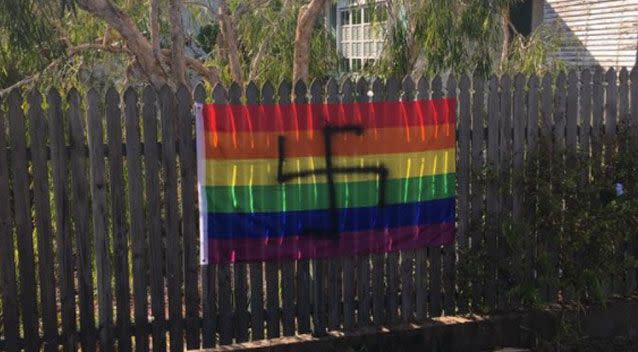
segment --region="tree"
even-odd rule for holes
[[[143,2],[129,2],[119,5],[112,0],[63,0],[56,5],[42,0],[5,0],[23,4],[17,7],[6,6],[7,18],[14,16],[13,12],[21,11],[25,19],[37,11],[63,13],[60,18],[52,18],[41,25],[53,33],[46,42],[61,43],[59,53],[44,60],[46,64],[32,68],[33,72],[0,93],[5,93],[11,88],[31,83],[39,79],[43,71],[58,69],[75,56],[90,57],[99,52],[106,52],[122,56],[129,59],[126,72],[129,76],[138,76],[156,86],[186,84],[189,70],[204,78],[212,85],[224,80],[232,80],[244,83],[246,79],[257,79],[266,57],[275,57],[283,53],[270,52],[287,47],[291,59],[286,74],[287,78],[309,80],[310,51],[316,46],[313,40],[316,35],[323,36],[325,31],[317,30],[317,23],[328,0],[289,1],[269,0],[256,0],[249,2],[233,0],[197,1],[166,0],[167,6],[162,6],[165,2],[158,0],[150,0]],[[186,12],[206,12],[207,28],[218,27],[213,45],[216,49],[214,57],[193,55],[189,47],[196,43],[186,31],[182,22]],[[83,38],[71,38],[66,34],[88,24],[77,21],[78,17],[88,18],[95,30],[90,31],[94,36],[77,36]],[[267,24],[267,30],[249,29],[244,18],[250,18],[258,23]],[[294,44],[289,37],[284,39],[276,33],[289,33],[291,20],[296,21]],[[249,38],[252,34],[238,31],[257,30],[262,39]],[[263,40],[265,38],[289,41],[290,45]],[[284,20],[271,19],[273,13],[279,13]],[[14,35],[19,28],[9,28],[8,33]],[[335,46],[326,40],[323,44],[325,48]],[[259,41],[258,49],[252,46]],[[224,72],[229,69],[229,78]]]

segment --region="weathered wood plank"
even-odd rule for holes
[[[267,319],[267,338],[273,338],[281,336],[281,329],[280,325],[282,319],[280,306],[280,295],[279,291],[280,287],[279,262],[270,261],[265,263],[266,279],[266,297]],[[262,104],[274,104],[275,100],[275,95],[274,88],[270,82],[266,82],[262,87],[261,92]]]
[[[310,281],[309,260],[299,260],[297,263],[297,328],[299,333],[308,333],[311,331],[310,322],[310,309],[311,305],[310,300]],[[300,80],[294,85],[295,104],[303,104],[307,103],[307,88],[304,82]],[[301,118],[298,114],[296,118]]]
[[[196,155],[195,146],[192,142],[194,137],[193,131],[194,121],[192,109],[193,103],[189,89],[184,86],[179,86],[177,92],[177,133],[179,146],[181,210],[181,231],[183,243],[184,293],[186,324],[186,349],[200,348],[198,315],[200,308],[200,300],[198,290],[198,283],[199,271],[197,247],[198,235],[196,223],[196,197],[195,192],[197,188],[196,171]]]
[[[67,157],[65,147],[65,134],[60,96],[56,89],[51,88],[47,94],[49,129],[49,136],[51,151],[51,165],[55,198],[55,212],[57,259],[59,269],[60,287],[60,297],[62,325],[62,339],[61,343],[66,351],[73,351],[76,347],[76,313],[74,281],[73,272],[74,268],[73,261],[73,245],[70,232],[69,193],[67,186],[67,164]]]
[[[510,265],[505,260],[510,257],[507,248],[505,233],[508,229],[509,224],[507,224],[506,219],[510,218],[512,208],[511,177],[512,147],[512,103],[511,80],[508,74],[504,74],[501,78],[500,83],[500,129],[498,178],[499,176],[500,203],[498,206],[498,216],[497,245],[498,249],[497,260],[498,273],[497,294],[497,306],[501,309],[508,310],[509,306],[507,295],[509,287],[506,268]]]
[[[199,348],[199,310],[200,302],[198,289],[199,267],[197,249],[197,227],[195,223],[195,191],[197,187],[196,173],[195,146],[193,142],[193,126],[194,122],[192,109],[193,101],[187,87],[181,85],[177,90],[177,133],[179,141],[180,184],[182,212],[181,232],[183,237],[184,255],[184,297],[186,308],[186,348],[190,349]]]
[[[619,71],[618,76],[618,123],[623,130],[629,126],[630,119],[629,90],[629,73],[626,67],[624,67]]]
[[[295,265],[294,261],[290,260],[286,260],[281,263],[281,294],[283,317],[283,336],[291,336],[295,334],[295,314],[297,302],[294,271]],[[282,81],[278,88],[278,102],[281,104],[291,104],[291,83],[287,81]]]
[[[166,351],[165,321],[165,302],[164,291],[162,231],[161,218],[159,173],[160,159],[158,144],[157,109],[157,95],[153,87],[147,86],[143,92],[143,119],[144,159],[147,209],[146,218],[146,228],[149,246],[151,308],[152,314],[152,341],[153,351]]]
[[[326,324],[326,277],[327,259],[315,259],[311,261],[312,267],[312,280],[311,284],[312,288],[311,296],[312,306],[312,316],[313,328],[312,332],[313,336],[318,337],[327,335]],[[310,103],[318,105],[324,103],[324,87],[320,80],[313,80],[310,87]],[[314,200],[308,200],[310,203]]]
[[[592,163],[593,167],[592,172],[594,178],[599,178],[601,174],[601,170],[603,143],[603,128],[605,108],[604,98],[603,73],[602,68],[599,67],[594,70],[592,93],[593,91],[592,102],[592,124],[591,137],[592,159]]]
[[[115,300],[117,308],[116,334],[118,338],[118,350],[123,351],[131,351],[131,342],[129,333],[130,327],[130,297],[128,257],[128,232],[126,226],[125,190],[124,184],[122,148],[122,117],[120,109],[120,100],[117,91],[112,87],[106,91],[106,104],[107,136],[109,151],[108,157],[110,172],[110,200],[112,219],[111,223],[113,240],[113,268],[115,279]]]
[[[631,70],[630,77],[631,83],[629,95],[629,111],[628,122],[627,120],[629,138],[635,140],[638,136],[638,66],[636,66]],[[627,276],[626,293],[635,291],[638,286],[638,269],[635,265],[629,269]],[[628,252],[635,257],[638,253],[638,239],[634,238],[629,244],[628,248]]]
[[[430,308],[429,315],[431,317],[439,317],[442,313],[442,295],[441,288],[442,284],[441,279],[441,246],[433,246],[428,249],[429,268],[430,270],[429,277],[430,281],[429,286],[430,290],[429,295]],[[437,74],[432,81],[431,86],[432,88],[431,99],[439,99],[443,97],[443,89],[441,77]]]
[[[552,151],[552,132],[553,124],[552,117],[553,95],[552,85],[553,83],[551,74],[545,74],[542,80],[540,114],[540,141],[541,155],[551,155]],[[541,287],[541,291],[544,302],[552,302],[552,296],[549,291],[552,285],[548,282],[551,278],[551,270],[547,267],[550,263],[539,263],[539,270],[540,282],[544,282],[544,287]],[[543,226],[539,231],[538,235],[539,249],[539,254],[545,254],[545,258],[551,256],[549,252],[552,232],[547,226]],[[544,180],[549,180],[549,175],[551,175],[551,162],[546,165],[539,165],[539,176]],[[543,189],[538,192],[546,192],[551,195],[552,189],[548,181]],[[545,215],[542,212],[540,216]]]
[[[534,74],[528,79],[528,92],[527,97],[528,101],[527,108],[527,139],[526,162],[527,174],[525,175],[530,183],[533,180],[538,180],[538,133],[539,115],[538,102],[539,98],[538,79]],[[524,200],[527,209],[525,213],[527,223],[530,229],[530,237],[529,244],[527,269],[529,273],[528,279],[532,282],[537,278],[536,267],[537,232],[536,217],[538,198],[533,192],[538,192],[537,184],[531,184],[532,190]]]
[[[371,308],[372,302],[370,276],[370,255],[362,255],[357,258],[357,281],[356,279],[357,289],[358,306],[357,317],[357,323],[358,327],[365,327],[371,325]],[[356,97],[356,102],[368,102],[369,100],[368,93],[369,89],[367,80],[363,77],[360,77],[357,82],[356,87],[357,92]],[[374,194],[368,194],[371,198]],[[352,197],[357,197],[354,193]]]
[[[352,331],[355,326],[355,278],[354,259],[350,257],[345,257],[342,259],[343,281],[343,289],[342,293],[343,301],[343,329],[347,331]],[[343,83],[341,89],[341,103],[350,103],[354,101],[354,86],[351,80],[348,78]]]
[[[499,101],[498,80],[495,76],[491,76],[489,83],[488,110],[488,121],[487,126],[488,130],[487,143],[487,174],[486,197],[487,206],[486,235],[486,247],[488,263],[486,265],[486,294],[485,292],[486,303],[489,309],[495,309],[497,304],[497,242],[498,220],[499,201],[498,197],[499,193],[498,179],[494,176],[498,174],[499,155],[498,138],[500,117],[499,114]]]
[[[327,325],[329,330],[335,330],[339,328],[341,323],[341,258],[332,258],[328,260],[328,267],[326,287],[327,293],[326,299],[328,307],[328,321]],[[326,102],[332,104],[339,103],[340,99],[339,94],[339,86],[337,82],[334,78],[330,78],[327,84],[326,91]]]
[[[18,249],[20,288],[20,298],[25,344],[25,350],[33,351],[38,349],[38,326],[36,289],[31,212],[31,201],[29,191],[29,175],[27,166],[24,117],[21,108],[22,98],[18,90],[14,90],[9,96],[8,100],[9,124],[12,153],[10,158],[13,178],[14,217]]]
[[[444,297],[443,306],[445,315],[454,315],[456,310],[456,291],[455,287],[456,281],[455,274],[456,276],[456,242],[451,244],[443,246],[443,283]],[[452,100],[455,105],[457,104],[457,95],[456,91],[457,85],[456,77],[452,73],[449,77],[447,82],[446,93],[447,98]],[[452,110],[457,113],[459,109]],[[455,120],[458,120],[457,116],[454,116]]]
[[[401,283],[401,318],[403,323],[409,323],[414,321],[415,315],[415,309],[414,305],[415,297],[414,274],[415,250],[401,251],[400,281]],[[416,89],[415,84],[410,76],[406,76],[402,82],[402,90],[401,101],[406,102],[413,101],[416,95]]]
[[[17,280],[15,261],[14,231],[11,210],[11,203],[9,183],[9,165],[7,157],[7,153],[2,152],[0,155],[0,240],[4,245],[0,246],[0,279],[2,283],[2,304],[3,314],[2,321],[4,330],[4,339],[7,347],[7,351],[11,352],[18,351],[18,340],[20,336],[19,330],[20,326]],[[6,150],[7,144],[7,135],[6,114],[0,109],[0,150]]]
[[[250,311],[252,340],[259,340],[264,338],[264,286],[263,279],[264,275],[262,262],[256,262],[250,264]],[[259,104],[259,90],[254,82],[250,82],[246,89],[246,96],[247,104]],[[253,116],[254,119],[260,122],[257,118],[257,116]]]
[[[236,317],[233,314],[233,308],[232,304],[233,300],[231,282],[232,279],[231,274],[230,263],[218,264],[218,281],[219,315],[219,343],[222,345],[231,344],[233,341],[233,334]],[[225,104],[228,100],[228,96],[224,87],[218,84],[213,90],[213,102],[217,104]]]
[[[564,72],[560,72],[556,79],[554,97],[553,120],[553,153],[556,163],[551,166],[551,181],[554,194],[563,196],[565,191],[558,183],[562,178],[563,173],[565,172],[564,153],[566,146],[566,101],[567,97],[566,90],[566,76]],[[552,230],[551,238],[549,240],[549,256],[551,273],[550,274],[550,298],[554,301],[558,300],[560,263],[559,258],[560,249],[558,245],[562,230],[563,217],[562,213],[558,226]]]
[[[96,90],[90,89],[87,94],[88,106],[88,140],[90,163],[90,191],[92,199],[91,203],[96,264],[98,308],[99,315],[98,328],[101,350],[110,350],[114,349],[112,328],[113,320],[111,274],[111,264],[109,256],[110,243],[108,233],[108,216],[105,172],[104,151],[103,116],[100,95]]]
[[[147,275],[146,237],[144,229],[145,220],[144,209],[142,165],[141,161],[140,118],[138,107],[138,97],[134,88],[130,87],[124,93],[126,144],[127,151],[126,166],[127,170],[128,204],[130,219],[130,235],[129,239],[131,246],[132,258],[133,291],[135,331],[134,331],[136,352],[148,351],[148,336],[145,328],[148,322],[148,299],[147,288],[148,284]]]
[[[209,263],[201,266],[202,296],[201,295],[202,313],[202,348],[208,348],[213,347],[216,342],[217,314],[217,310],[216,299],[217,295],[216,284],[216,265]],[[203,109],[199,104],[205,103],[205,91],[203,86],[199,83],[194,90],[194,100],[198,105],[197,109]],[[200,254],[200,258],[204,257],[205,253],[205,248],[199,248]],[[198,225],[201,232],[201,224]],[[199,205],[199,197],[198,202]]]
[[[526,200],[524,190],[524,184],[521,177],[524,170],[525,137],[525,133],[527,118],[525,114],[526,89],[526,77],[522,74],[517,74],[514,79],[514,87],[512,111],[513,116],[512,123],[513,131],[512,154],[512,216],[513,224],[525,228],[523,246],[530,246],[532,241],[528,240],[533,237],[533,232],[531,228],[527,227],[523,227],[526,222],[524,210]],[[523,259],[527,268],[531,268],[530,252],[526,252]],[[515,300],[510,302],[512,306],[516,307],[520,305],[519,301]],[[529,276],[524,279],[530,279]]]
[[[244,342],[248,340],[248,331],[249,319],[248,314],[247,265],[244,263],[236,263],[232,264],[234,283],[234,300],[235,304],[234,308],[235,336],[236,342]],[[240,86],[234,81],[229,88],[228,93],[229,103],[234,104],[241,104],[242,91]],[[234,119],[239,119],[239,117],[233,116]]]
[[[471,197],[471,213],[470,218],[471,238],[471,252],[473,256],[478,256],[484,247],[483,243],[485,234],[484,229],[483,218],[485,206],[485,180],[483,176],[485,164],[484,128],[484,102],[485,98],[484,85],[484,81],[480,76],[474,75],[472,82],[472,87],[473,91],[472,98],[471,163],[470,185]],[[480,280],[475,280],[471,282],[472,288],[472,311],[477,313],[483,301],[485,284]],[[484,265],[484,263],[476,265]]]
[[[618,128],[618,85],[616,72],[612,66],[605,74],[605,104],[604,127],[604,155],[603,155],[605,166],[610,166],[616,151],[615,144],[615,140]],[[615,293],[619,293],[623,290],[622,286],[622,274],[614,273],[611,276],[611,290]],[[614,248],[615,255],[621,255],[623,248]]]
[[[630,96],[631,111],[630,122],[630,132],[632,137],[638,137],[638,66],[634,66],[634,67],[631,71],[630,77],[631,81]]]
[[[470,111],[470,81],[467,75],[463,74],[459,79],[458,112],[457,124],[458,134],[458,143],[457,166],[456,172],[457,178],[457,221],[458,225],[456,242],[458,246],[459,263],[463,260],[462,256],[468,253],[469,245],[470,201],[470,141],[471,118]],[[458,308],[459,313],[466,313],[468,309],[469,281],[461,279],[457,283],[459,291]]]
[[[28,99],[29,107],[29,132],[31,143],[34,206],[35,210],[35,228],[37,232],[37,243],[42,326],[43,330],[42,343],[45,351],[52,351],[57,349],[56,337],[57,333],[56,321],[55,281],[53,262],[51,215],[49,192],[48,167],[46,152],[47,140],[46,136],[47,128],[42,109],[42,98],[37,88],[30,92]]]
[[[72,215],[74,226],[77,254],[78,279],[80,327],[81,334],[80,338],[83,351],[95,351],[96,340],[94,298],[93,275],[90,227],[89,183],[87,177],[87,161],[83,147],[86,142],[86,138],[83,113],[81,108],[79,92],[72,88],[67,97],[69,105],[67,112],[69,123],[71,152],[70,156],[72,187]]]
[[[183,351],[182,301],[182,249],[179,230],[179,221],[177,173],[175,142],[176,142],[176,133],[175,128],[177,111],[175,93],[167,86],[163,86],[159,92],[161,116],[162,151],[161,155],[163,172],[162,173],[164,184],[163,192],[164,218],[164,233],[167,246],[171,245],[165,249],[166,273],[166,280],[168,288],[168,294],[170,345],[171,351]]]
[[[381,326],[386,323],[384,297],[385,287],[384,276],[384,254],[373,254],[371,259],[372,263],[372,309],[373,323],[377,326]],[[382,101],[385,94],[384,83],[381,79],[375,79],[372,84],[372,93],[373,91],[372,101],[377,102]],[[341,301],[340,300],[337,296],[337,301]]]

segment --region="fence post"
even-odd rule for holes
[[[467,74],[462,74],[459,80],[458,111],[457,121],[458,131],[458,144],[457,167],[456,171],[457,179],[457,207],[458,231],[457,235],[458,255],[458,261],[460,266],[469,248],[470,195],[470,136],[471,121],[470,108],[470,81]],[[459,291],[458,308],[458,312],[464,315],[468,310],[468,297],[469,283],[461,278],[457,274],[457,283]]]
[[[441,272],[441,246],[432,246],[428,248],[430,276],[429,294],[430,308],[430,317],[439,317],[442,313]],[[431,86],[431,99],[442,99],[444,96],[441,76],[437,75],[432,81]]]

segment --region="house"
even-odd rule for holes
[[[524,0],[511,8],[511,23],[519,34],[528,35],[541,24],[557,29],[559,34],[563,36],[563,43],[556,55],[570,66],[585,67],[600,65],[606,67],[634,66],[638,59],[638,0]],[[326,20],[328,25],[335,29],[337,50],[342,56],[341,71],[358,71],[368,63],[378,58],[383,48],[384,39],[382,23],[379,19],[380,10],[384,8],[385,0],[341,0],[328,5]],[[371,20],[376,13],[375,21]]]
[[[537,0],[536,8],[541,16],[536,18],[536,25],[541,23],[556,26],[564,35],[564,42],[557,55],[569,64],[582,67],[599,65],[605,67],[631,67],[636,64],[638,57],[638,0]]]

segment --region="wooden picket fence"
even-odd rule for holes
[[[485,302],[492,309],[508,309],[495,271],[484,287],[472,285],[470,299],[460,298],[461,283],[455,280],[457,264],[465,259],[459,254],[485,239],[492,258],[499,256],[495,245],[498,233],[486,230],[501,211],[511,211],[515,219],[526,212],[519,189],[513,184],[511,193],[502,195],[496,182],[471,177],[472,173],[495,164],[507,176],[523,166],[526,151],[536,146],[540,136],[554,136],[554,141],[572,149],[589,150],[602,134],[614,134],[619,123],[628,123],[634,136],[638,136],[638,71],[596,69],[545,77],[507,76],[484,79],[465,76],[427,79],[337,81],[274,85],[215,87],[210,100],[201,85],[192,92],[184,87],[177,89],[129,88],[120,95],[113,87],[102,94],[92,89],[84,96],[72,89],[63,99],[56,90],[48,90],[44,99],[37,89],[24,94],[15,90],[2,103],[0,122],[0,263],[2,279],[0,350],[71,350],[175,351],[306,333],[322,334],[327,330],[353,331],[362,327],[390,327],[444,315],[463,314],[474,310],[478,302]],[[457,97],[457,237],[455,245],[353,258],[199,266],[193,101],[223,103],[326,103],[439,98],[444,96]],[[559,289],[552,288],[545,299],[555,302]],[[635,290],[635,272],[628,284]]]

